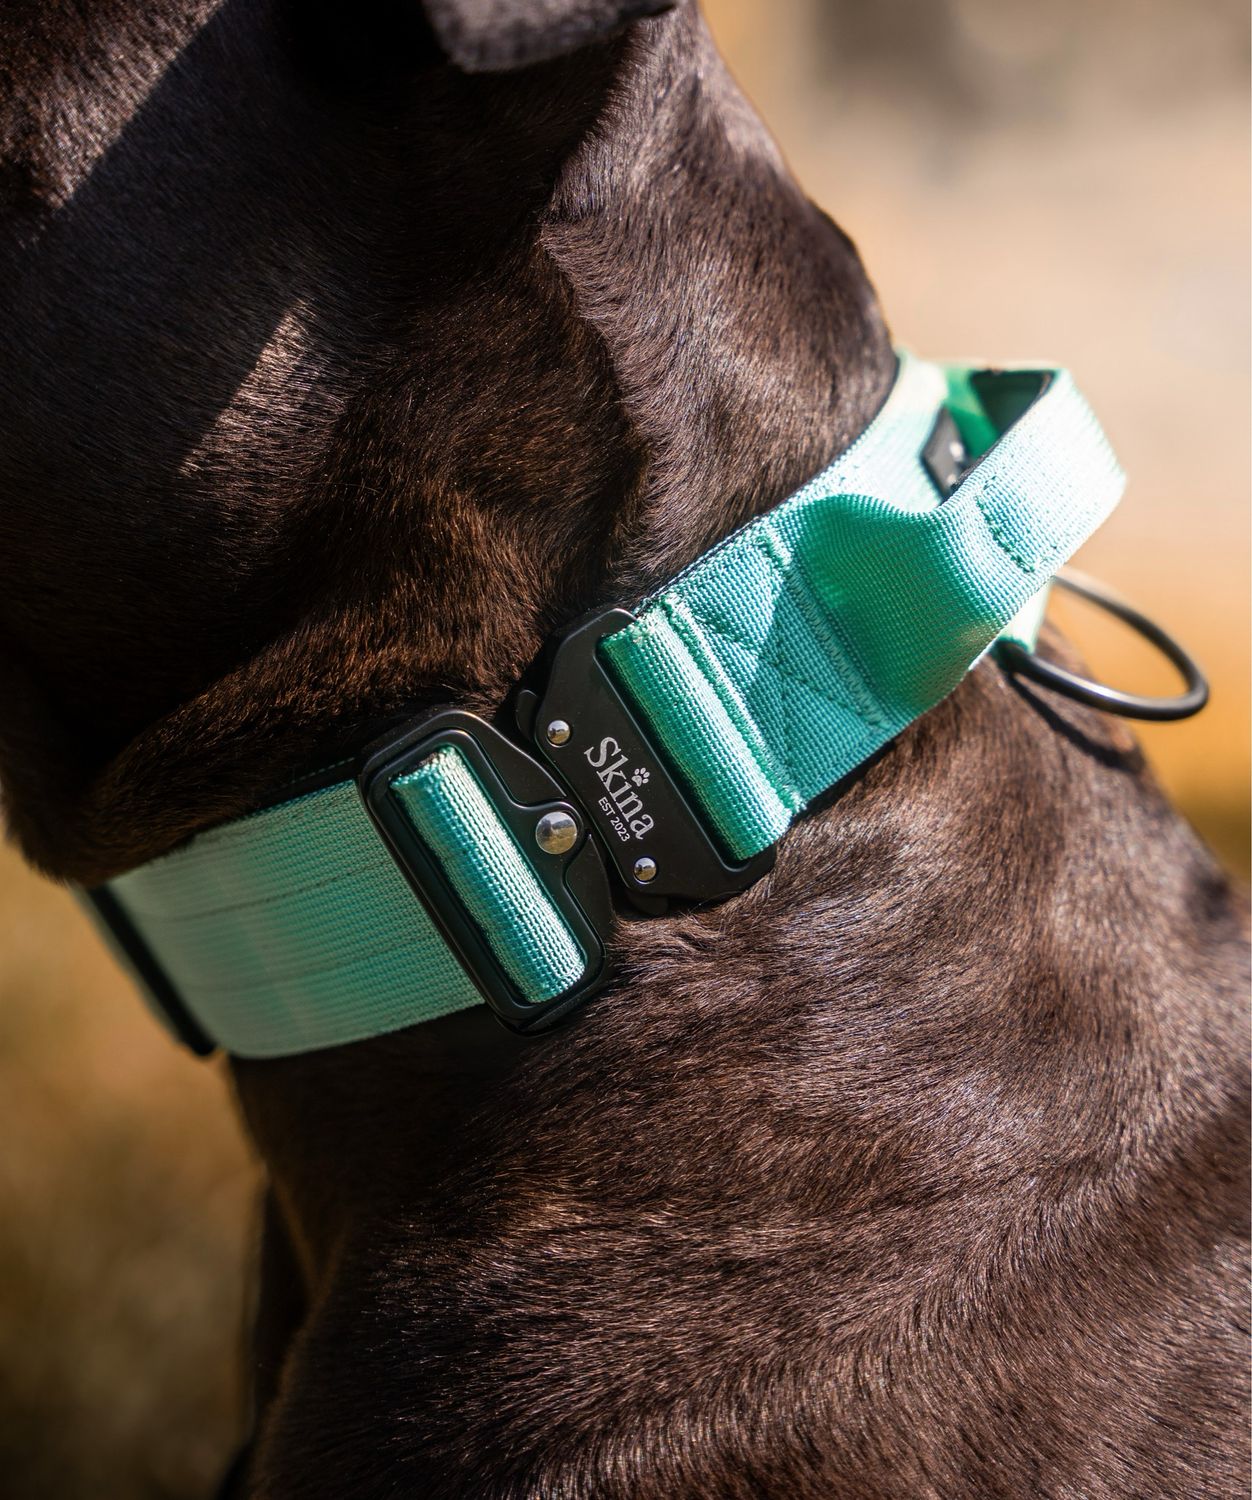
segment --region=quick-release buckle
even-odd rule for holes
[[[440,709],[371,751],[357,780],[366,808],[395,861],[468,975],[501,1021],[512,1030],[528,1034],[548,1028],[604,983],[609,973],[608,939],[614,913],[600,851],[589,836],[585,817],[542,765],[479,716],[456,709]],[[495,813],[516,840],[537,880],[587,958],[583,974],[567,990],[547,1000],[527,1000],[507,973],[489,939],[460,900],[431,850],[422,840],[393,790],[395,783],[445,746],[454,746],[473,770]],[[577,832],[571,846],[557,853],[545,851],[535,840],[541,823],[555,814],[574,818]]]
[[[363,800],[387,847],[446,941],[497,1016],[513,1030],[535,1033],[554,1024],[605,983],[611,972],[609,943],[615,917],[607,870],[615,872],[619,890],[636,909],[655,916],[672,901],[706,902],[724,898],[757,881],[773,864],[773,848],[744,863],[727,860],[699,811],[610,675],[596,648],[601,640],[634,622],[629,611],[614,609],[589,615],[557,639],[545,654],[546,679],[541,691],[523,690],[517,695],[517,722],[525,748],[476,715],[456,709],[437,710],[371,750],[358,779]],[[391,789],[443,745],[454,745],[473,769],[499,818],[515,838],[544,890],[587,955],[586,969],[574,985],[548,1001],[530,1002],[517,991],[485,934],[467,911]],[[577,841],[563,854],[548,853],[537,839],[540,822],[553,813],[563,813],[577,821]]]
[[[556,639],[549,652],[545,688],[518,694],[517,715],[520,731],[581,805],[618,875],[626,896],[641,910],[651,914],[664,909],[660,898],[699,903],[722,899],[751,885],[772,867],[775,855],[772,847],[744,863],[726,857],[696,803],[671,770],[664,755],[613,678],[598,650],[600,641],[634,623],[635,617],[625,609],[608,609],[587,616]]]

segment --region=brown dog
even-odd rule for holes
[[[258,1435],[241,1487],[259,1496],[688,1497],[1227,1497],[1244,1489],[1245,939],[1222,874],[1146,777],[1132,743],[1107,721],[1018,685],[989,664],[786,838],[771,878],[725,905],[623,927],[620,981],[550,1040],[520,1045],[480,1010],[336,1052],[234,1067],[241,1103],[272,1181],[257,1361]],[[719,64],[692,5],[604,0],[377,0],[356,6],[253,0],[99,0],[91,7],[13,6],[0,13],[0,569],[0,767],[12,829],[31,860],[59,878],[96,882],[269,799],[293,776],[357,751],[381,726],[439,700],[495,711],[546,634],[596,603],[633,599],[823,467],[870,419],[893,378],[890,343],[853,248],[801,194]]]

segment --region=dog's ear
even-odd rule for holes
[[[672,9],[678,0],[424,0],[425,11],[440,47],[454,63],[467,72],[505,71],[552,59],[609,36],[634,21]]]

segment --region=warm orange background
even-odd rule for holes
[[[1213,706],[1191,724],[1143,731],[1149,754],[1167,785],[1233,868],[1246,872],[1248,855],[1248,265],[1247,22],[1242,0],[1049,0],[710,0],[708,12],[734,68],[775,129],[801,181],[857,239],[899,340],[924,354],[1054,359],[1072,366],[1132,476],[1122,511],[1086,549],[1081,560],[1177,631],[1211,671]],[[11,854],[0,854],[0,1493],[20,1497],[203,1495],[235,1431],[248,1227],[255,1179],[219,1068],[184,1058],[147,1019],[65,895],[29,876]],[[1164,689],[1168,678],[1084,611],[1070,621],[1093,663],[1117,680]]]

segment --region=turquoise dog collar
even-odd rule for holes
[[[722,542],[634,611],[605,610],[569,630],[551,649],[543,688],[518,694],[518,740],[455,708],[428,714],[365,757],[361,773],[219,828],[89,894],[90,902],[168,1025],[194,1047],[260,1058],[299,1053],[383,1034],[485,1001],[521,1032],[547,1028],[606,982],[615,899],[655,913],[671,900],[714,901],[752,884],[769,866],[775,844],[801,810],[950,692],[999,635],[1030,641],[1050,577],[1115,506],[1124,481],[1097,423],[1066,372],[941,367],[904,355],[884,409],[844,454],[796,494]]]

